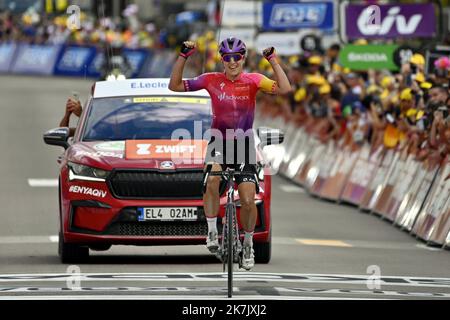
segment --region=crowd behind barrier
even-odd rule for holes
[[[165,26],[151,21],[143,21],[138,18],[138,5],[130,4],[122,13],[120,17],[97,17],[93,13],[81,11],[76,25],[64,9],[61,14],[46,14],[38,12],[33,5],[21,14],[14,14],[8,11],[0,11],[0,73],[7,74],[22,74],[72,76],[98,79],[101,75],[101,68],[105,60],[105,54],[110,56],[119,49],[130,63],[133,71],[131,77],[154,77],[169,76],[175,56],[173,52],[176,45],[180,42],[178,33],[169,30],[169,26]],[[186,27],[186,31],[191,29]]]
[[[339,64],[339,45],[334,45],[324,52],[310,52],[283,60],[294,90],[292,94],[281,99],[264,95],[260,97],[255,126],[267,126],[285,129],[285,144],[274,147],[266,155],[279,174],[302,186],[313,196],[341,203],[345,202],[357,206],[361,211],[373,213],[430,245],[450,248],[450,104],[449,83],[450,59],[444,56],[435,60],[432,68],[427,65],[423,54],[415,53],[402,63],[398,71],[386,70],[348,70]],[[356,43],[364,45],[364,40]]]
[[[286,121],[283,116],[274,117],[260,112],[256,125],[283,128],[285,132],[285,143],[280,146],[274,146],[266,156],[278,173],[302,186],[312,195],[321,198],[356,205],[360,210],[373,213],[390,222],[394,225],[425,241],[429,245],[450,248],[450,158],[448,154],[440,160],[430,157],[419,159],[405,148],[387,148],[383,146],[373,149],[367,141],[356,148],[343,144],[343,140],[334,140],[323,143],[302,127],[291,121]]]

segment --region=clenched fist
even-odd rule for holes
[[[180,56],[181,56],[186,59],[195,52],[195,42],[189,41],[185,41],[182,45],[180,51]]]
[[[275,48],[273,47],[268,47],[262,51],[263,56],[269,61],[275,57],[276,57]]]

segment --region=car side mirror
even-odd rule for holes
[[[44,132],[43,138],[45,143],[49,145],[53,145],[65,147],[63,148],[66,149],[70,146],[68,142],[68,140],[70,133],[70,129],[67,127],[59,127],[50,130],[45,133]]]
[[[260,144],[261,148],[266,147],[264,146],[270,145],[281,144],[284,140],[284,134],[281,130],[267,127],[259,127],[257,130],[257,134],[261,141]]]

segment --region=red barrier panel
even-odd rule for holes
[[[293,123],[288,123],[286,126],[286,130],[284,133],[284,141],[282,145],[284,149],[283,157],[279,167],[279,173],[285,176],[286,174],[287,167],[289,163],[290,157],[289,157],[292,152],[293,147],[296,141],[296,137],[298,136],[302,133],[302,129]]]
[[[444,213],[446,204],[450,194],[450,182],[446,179],[450,173],[450,166],[446,165],[448,160],[446,158],[444,165],[441,166],[428,196],[417,219],[413,228],[413,233],[425,241],[429,241],[432,233],[437,226],[435,222],[440,215]],[[443,242],[439,244],[443,245]]]
[[[376,151],[375,157],[379,157],[379,165],[374,175],[373,179],[367,188],[361,200],[360,205],[360,210],[371,210],[376,202],[379,196],[388,171],[394,158],[394,151],[391,149],[385,149],[381,147]]]
[[[400,166],[400,173],[394,188],[393,192],[389,201],[386,207],[386,216],[389,221],[395,221],[399,212],[399,208],[403,200],[407,194],[408,190],[411,186],[413,181],[417,174],[417,170],[419,166],[419,162],[415,161],[415,155],[410,154],[404,162],[404,166]]]
[[[411,231],[417,212],[413,214],[412,208],[414,204],[420,190],[421,186],[424,181],[427,171],[426,169],[427,163],[416,161],[415,162],[417,166],[415,170],[416,174],[410,186],[404,196],[401,203],[400,203],[395,221],[395,224],[399,226],[403,229],[408,229],[406,230]]]
[[[376,153],[370,154],[371,149],[369,145],[365,144],[362,149],[353,169],[345,186],[341,196],[341,200],[350,203],[357,205],[361,203],[363,197],[366,190],[373,178],[379,164],[379,158]]]
[[[429,242],[433,244],[442,244],[445,246],[450,246],[450,195],[447,193],[447,200],[442,214],[440,214],[437,218],[435,222],[435,228],[431,232],[429,239]]]
[[[327,145],[325,154],[324,154],[322,159],[319,165],[319,171],[317,176],[309,191],[313,194],[319,196],[322,188],[325,182],[329,177],[333,166],[335,161],[336,145],[335,141],[330,141]]]
[[[314,184],[319,174],[320,167],[325,159],[324,156],[327,150],[327,145],[319,142],[312,152],[308,167],[305,166],[304,170],[306,173],[304,184],[304,187],[309,191]]]
[[[312,163],[311,164],[311,159],[315,149],[321,144],[318,140],[310,136],[309,137],[306,142],[305,148],[306,149],[299,154],[299,155],[302,160],[303,160],[300,165],[295,175],[294,180],[301,184],[303,186],[305,186],[306,182],[306,175]]]
[[[285,176],[291,179],[295,180],[296,175],[302,167],[309,154],[312,150],[312,142],[309,135],[303,131],[302,132],[298,139],[293,147],[289,162],[287,166],[286,172]]]
[[[435,177],[437,171],[439,167],[439,165],[427,158],[422,165],[423,176],[421,180],[417,191],[413,197],[408,205],[409,209],[405,211],[402,226],[405,230],[411,231],[421,210],[422,207],[425,200],[426,199]]]
[[[401,154],[399,151],[395,151],[391,164],[388,169],[384,180],[382,184],[377,187],[379,191],[378,197],[372,199],[373,203],[372,211],[382,216],[382,217],[386,217],[386,206],[392,194],[394,187],[399,175],[400,170],[398,169],[403,165],[403,161],[400,158]]]
[[[359,157],[360,149],[356,151],[351,151],[349,147],[343,149],[339,149],[337,155],[335,164],[331,170],[330,176],[325,181],[320,193],[320,196],[327,199],[336,201],[340,200],[341,195],[353,167]]]

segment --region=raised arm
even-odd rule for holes
[[[268,60],[272,67],[274,71],[275,76],[277,85],[276,85],[274,93],[283,95],[291,92],[292,88],[289,81],[287,76],[283,69],[278,62],[275,52],[275,47],[270,47],[263,50],[263,56]]]
[[[172,72],[169,83],[169,89],[173,91],[184,92],[185,90],[182,79],[183,72],[184,68],[187,58],[195,52],[195,43],[191,41],[185,41],[182,45],[180,52],[180,54],[177,59],[173,67]]]

